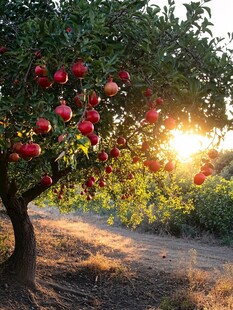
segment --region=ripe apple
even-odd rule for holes
[[[94,182],[90,177],[86,182],[86,186],[89,188],[93,186],[94,186]]]
[[[134,176],[132,172],[131,171],[128,175],[128,179],[131,180],[135,177]]]
[[[15,142],[12,147],[13,152],[20,154],[21,150],[20,152],[22,146],[23,146],[22,142]]]
[[[208,155],[210,159],[214,159],[218,157],[218,151],[214,149],[212,149],[208,151]]]
[[[4,54],[7,50],[8,49],[4,46],[0,46],[0,54]]]
[[[40,155],[41,151],[40,145],[35,143],[26,143],[25,145],[24,143],[20,149],[20,153],[22,157],[22,158],[26,158],[37,157]]]
[[[106,186],[106,182],[104,180],[100,180],[99,185],[101,187],[105,187]]]
[[[76,94],[76,96],[74,98],[75,105],[78,107],[82,107],[84,103],[84,94],[82,93],[78,94]]]
[[[149,159],[146,160],[143,162],[144,166],[149,167],[151,162],[151,160],[147,160]]]

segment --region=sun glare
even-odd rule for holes
[[[191,160],[191,156],[200,151],[207,149],[210,143],[209,139],[200,135],[188,133],[184,133],[180,131],[174,131],[173,136],[174,137],[170,142],[171,149],[174,149],[177,153],[178,156],[181,161],[187,161]]]

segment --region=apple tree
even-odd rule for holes
[[[84,187],[92,188],[96,180],[91,174],[97,175],[99,189],[105,186],[106,180],[102,179],[100,171],[107,168],[108,158],[117,159],[121,152],[121,161],[124,165],[136,163],[140,157],[154,176],[160,168],[163,157],[168,159],[172,152],[165,146],[173,127],[205,133],[232,126],[226,115],[226,98],[231,98],[233,68],[230,54],[219,47],[220,39],[211,37],[210,10],[207,5],[208,0],[186,4],[187,18],[181,21],[174,15],[175,1],[169,0],[167,5],[162,11],[157,5],[151,6],[147,0],[110,1],[106,0],[62,0],[57,3],[51,0],[41,2],[26,0],[2,0],[0,19],[1,34],[0,41],[0,134],[0,197],[13,225],[15,240],[15,250],[4,264],[5,271],[11,270],[25,283],[34,283],[36,266],[36,243],[33,228],[28,215],[28,204],[51,188],[58,200],[65,204],[62,192],[57,193],[56,184],[73,188],[86,182]],[[131,190],[138,193],[138,198],[149,199],[149,195],[141,195],[136,181]],[[138,166],[133,166],[140,179],[143,183],[143,169]],[[124,213],[128,205],[125,199],[121,199]],[[171,171],[175,166],[170,161],[166,171]],[[121,183],[121,175],[111,181]],[[132,172],[127,176],[131,181],[134,177]],[[107,189],[111,195],[111,186]],[[95,195],[88,195],[91,200]]]

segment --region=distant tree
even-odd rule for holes
[[[225,150],[224,152],[220,152],[219,155],[214,162],[215,172],[215,173],[223,176],[224,178],[229,179],[232,174],[231,173],[231,169],[233,168],[229,168],[232,166],[233,156],[233,150]]]

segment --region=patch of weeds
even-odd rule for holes
[[[8,235],[1,236],[0,234],[0,261],[3,261],[7,259],[10,253],[9,252],[9,248],[7,244],[9,240]]]

